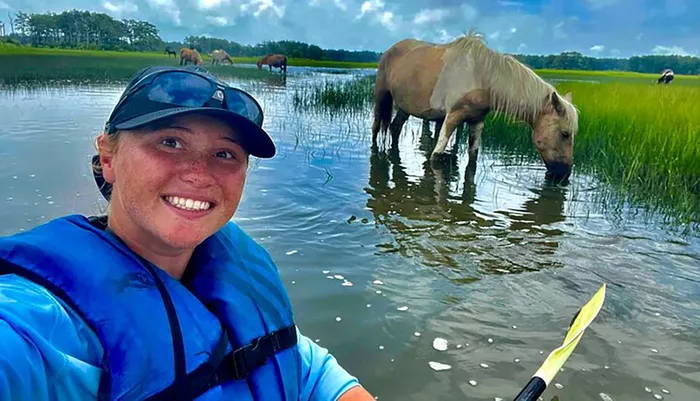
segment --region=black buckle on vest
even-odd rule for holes
[[[232,370],[233,378],[237,380],[242,379],[249,375],[252,371],[265,364],[271,358],[280,351],[296,344],[296,325],[290,326],[269,334],[265,336],[254,339],[251,343],[232,352],[229,360]]]
[[[296,324],[291,325],[262,337],[256,338],[249,344],[235,350],[224,356],[227,342],[226,330],[224,328],[215,351],[210,360],[201,365],[194,371],[189,373],[186,379],[187,393],[193,400],[213,387],[230,380],[240,380],[245,378],[256,369],[264,365],[267,361],[280,351],[293,347],[297,344]],[[167,388],[147,399],[151,401],[171,401],[177,397],[177,387],[173,384]]]

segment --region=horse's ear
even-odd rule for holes
[[[572,102],[572,92],[569,92],[565,94],[564,97],[567,101]]]
[[[564,116],[566,111],[556,91],[553,91],[550,95],[550,99],[551,103],[555,110],[560,116]]]

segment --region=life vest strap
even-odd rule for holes
[[[227,340],[226,330],[222,327],[222,333],[216,348],[209,360],[187,375],[185,384],[187,389],[188,399],[195,399],[213,387],[228,381],[244,379],[256,369],[263,365],[277,353],[297,345],[296,325],[292,325],[253,340],[250,344],[235,350],[225,355]],[[177,398],[178,383],[173,383],[167,388],[147,399],[150,401],[172,400]]]

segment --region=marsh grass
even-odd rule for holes
[[[574,101],[580,112],[580,125],[574,148],[575,168],[577,173],[591,174],[616,191],[618,199],[631,205],[642,205],[654,216],[665,215],[664,220],[668,223],[688,227],[699,225],[700,217],[700,102],[690,100],[700,98],[700,88],[689,86],[661,86],[614,82],[603,84],[579,82],[562,82],[556,86],[561,93],[571,91],[574,95]],[[485,146],[499,149],[518,150],[533,160],[540,160],[532,144],[529,129],[521,124],[513,124],[500,117],[491,117],[486,125],[483,140]],[[601,203],[606,203],[612,195],[601,192]]]
[[[0,86],[23,85],[34,82],[53,83],[58,81],[87,82],[107,82],[128,80],[138,69],[152,65],[179,65],[179,58],[153,52],[128,52],[40,48],[0,45]],[[234,58],[234,66],[226,65],[212,66],[210,57],[203,55],[203,66],[216,74],[225,74],[243,79],[261,79],[271,75],[267,67],[259,70],[253,65],[258,58]],[[328,67],[333,68],[371,68],[373,63],[352,63],[299,59],[291,59],[289,65]],[[273,74],[277,73],[273,68]]]
[[[138,56],[128,53],[112,55],[83,55],[63,54],[59,52],[47,52],[41,55],[31,54],[4,54],[0,52],[0,85],[4,87],[55,83],[60,81],[83,82],[119,82],[128,80],[135,72],[144,67],[155,65],[179,65],[178,60],[164,55],[150,54],[143,54]],[[245,67],[225,66],[214,66],[204,63],[204,67],[217,75],[226,75],[242,79],[261,79],[270,76],[269,71]],[[108,53],[106,52],[86,52],[90,53]]]
[[[293,107],[297,111],[301,111],[315,109],[335,113],[346,113],[361,112],[371,106],[374,84],[376,76],[372,75],[341,82],[330,80],[325,80],[313,85],[295,89],[292,98]]]
[[[613,78],[596,82],[564,81],[555,84],[561,93],[572,92],[574,101],[580,112],[580,129],[575,141],[575,174],[588,174],[597,178],[610,190],[599,188],[598,201],[608,209],[619,208],[622,203],[635,210],[639,205],[649,212],[648,217],[656,219],[660,216],[668,224],[697,228],[700,224],[700,101],[700,88],[693,85],[657,85],[648,81],[644,74],[618,73],[630,79],[619,81]],[[294,91],[294,105],[297,110],[319,109],[334,114],[371,114],[371,100],[374,80],[373,76],[345,82],[326,82]],[[487,119],[482,142],[484,147],[506,154],[518,154],[520,159],[537,162],[540,158],[532,144],[529,127],[492,114]],[[606,76],[601,73],[589,75]]]

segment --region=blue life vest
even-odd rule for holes
[[[253,400],[298,400],[301,378],[301,357],[296,346],[297,335],[291,305],[276,268],[268,253],[231,221],[196,248],[184,277],[178,281],[133,252],[94,218],[72,215],[50,221],[29,231],[0,239],[0,274],[15,273],[28,278],[45,287],[76,310],[98,336],[104,348],[99,399],[121,400],[152,399],[194,399],[202,395],[202,399]]]

